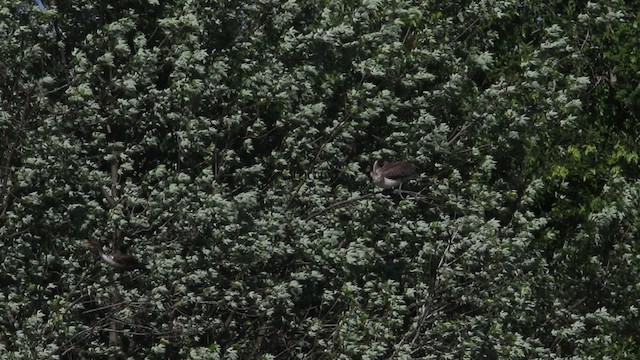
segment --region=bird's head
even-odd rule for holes
[[[379,171],[381,167],[380,162],[380,160],[376,160],[373,165],[372,171],[370,172],[370,176],[373,177],[375,177],[379,175]]]

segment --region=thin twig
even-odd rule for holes
[[[338,132],[350,118],[349,116],[345,116],[344,120],[337,125],[332,132],[326,139],[317,151],[315,156],[312,162],[306,170],[302,180],[300,181],[295,190],[291,195],[287,204],[287,208],[289,208],[293,202],[296,196],[304,184],[307,180],[310,174],[315,167],[320,156],[327,144],[331,141],[337,136]]]
[[[375,193],[372,193],[365,195],[351,198],[335,203],[315,212],[310,215],[306,218],[304,219],[305,221],[325,213],[333,209],[337,208],[342,207],[351,203],[359,201],[373,196],[374,194]]]
[[[295,190],[291,195],[289,200],[288,200],[286,208],[290,208],[291,204],[302,187],[307,180],[310,174],[314,168],[320,156],[329,142],[333,140],[339,133],[339,132],[344,126],[347,122],[352,117],[352,113],[348,112],[350,113],[345,113],[344,118],[333,130],[326,139],[317,151],[313,161],[306,170],[302,180],[300,181]],[[363,85],[366,76],[363,75],[360,80],[359,86]],[[358,112],[363,105],[361,103],[356,110]]]

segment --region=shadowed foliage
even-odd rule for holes
[[[638,149],[638,6],[635,2],[429,1],[50,1],[42,8],[27,0],[6,0],[0,3],[0,209],[0,359],[287,359],[594,358],[637,359],[640,355],[637,300],[640,296]],[[402,196],[375,187],[369,174],[376,159],[410,160],[420,174],[402,186]],[[116,272],[85,246],[88,239],[100,239],[106,256],[120,250],[144,261],[150,271]]]

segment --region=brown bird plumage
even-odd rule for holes
[[[130,270],[137,269],[148,270],[144,264],[143,264],[136,258],[119,250],[109,254],[105,253],[101,245],[96,240],[90,240],[87,242],[87,246],[96,250],[102,259],[108,264],[113,267],[117,269],[126,270]]]
[[[375,185],[386,189],[398,187],[400,189],[403,182],[416,176],[416,166],[408,161],[386,162],[382,162],[381,166],[380,161],[376,160],[374,163],[372,171],[370,174]]]

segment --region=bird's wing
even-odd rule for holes
[[[123,268],[132,269],[138,268],[142,269],[146,268],[138,259],[128,254],[118,251],[117,251],[112,254],[114,262],[116,262],[122,266]]]
[[[414,175],[416,171],[416,166],[409,162],[403,161],[398,162],[390,162],[386,163],[382,168],[382,175],[387,178],[392,179],[398,179],[410,177]]]

